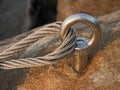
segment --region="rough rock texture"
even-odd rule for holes
[[[57,10],[58,8],[58,13],[57,20],[63,20],[68,16],[72,14],[79,13],[86,13],[97,16],[104,15],[111,12],[118,10],[120,10],[120,0],[113,0],[115,1],[111,0],[96,0],[98,1],[94,0],[58,0],[58,6]]]
[[[24,69],[6,70],[0,70],[0,90],[120,90],[120,11],[111,14],[100,17],[98,17],[98,19],[102,28],[103,35],[99,45],[96,46],[96,49],[93,49],[92,53],[90,55],[90,59],[91,61],[89,66],[83,76],[80,77],[80,76],[74,73],[72,69],[65,64],[65,61],[60,62],[56,64],[50,66],[36,67],[28,68]],[[35,31],[40,28],[36,28],[36,29],[23,34],[13,38],[3,41],[0,42],[0,51],[3,51],[14,43],[30,34],[31,33]],[[58,46],[58,44],[51,47],[43,50],[42,52],[45,53],[54,49]],[[86,27],[82,27],[80,28],[84,28]]]

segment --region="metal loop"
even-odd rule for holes
[[[65,19],[61,26],[61,36],[63,40],[65,39],[72,25],[76,24],[77,23],[83,23],[87,25],[91,28],[92,34],[92,38],[88,41],[88,48],[87,47],[85,50],[87,49],[87,52],[89,47],[90,50],[99,40],[101,35],[101,29],[96,19],[91,16],[87,14],[82,14],[84,13],[81,14],[76,14],[72,15]]]

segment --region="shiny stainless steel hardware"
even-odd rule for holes
[[[92,48],[97,44],[100,39],[101,35],[101,29],[97,20],[93,17],[87,14],[85,14],[81,13],[83,14],[78,14],[72,15],[65,19],[62,24],[61,29],[61,33],[62,39],[66,39],[65,38],[67,35],[70,29],[74,24],[79,23],[83,23],[89,26],[91,30],[92,34],[91,38],[82,37],[78,37],[77,39],[75,51],[74,55],[69,59],[73,59],[72,64],[72,66],[75,72],[78,73],[82,73],[84,71],[88,64],[88,55],[91,51]]]

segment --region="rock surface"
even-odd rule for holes
[[[34,90],[32,89],[38,90],[42,89],[43,90],[119,90],[120,88],[120,52],[120,37],[118,37],[118,38],[110,43],[105,47],[94,55],[90,64],[86,72],[83,76],[76,75],[72,70],[72,69],[65,64],[65,62],[62,62],[58,64],[52,66],[48,66],[42,67],[31,68],[27,77],[24,83],[20,85],[20,89],[21,87],[24,88],[26,90]],[[21,88],[20,90],[22,90]]]
[[[92,61],[91,62],[83,76],[80,76],[74,73],[72,69],[65,64],[65,61],[60,62],[56,64],[50,66],[36,67],[28,68],[24,69],[4,70],[0,70],[0,90],[47,90],[119,90],[120,88],[120,52],[120,33],[119,28],[120,24],[119,19],[120,21],[120,11],[100,17],[98,19],[102,28],[103,34],[102,38],[96,50],[94,50],[90,56]],[[7,40],[2,42],[0,42],[1,45],[0,48],[1,51],[5,50],[5,48],[7,48],[12,45],[12,44],[25,37],[39,28],[36,29],[18,36]],[[52,46],[54,47],[47,49],[48,51],[52,50],[56,48],[56,46]],[[43,53],[46,52],[46,48],[43,52]],[[7,47],[3,47],[6,46],[7,44]],[[110,18],[106,18],[108,17],[110,17]]]
[[[116,12],[111,15],[106,15],[98,18],[99,21],[103,31],[103,35],[101,40],[99,44],[93,51],[90,55],[90,59],[91,61],[86,71],[83,76],[80,76],[74,73],[72,69],[66,65],[65,61],[60,62],[56,64],[50,66],[36,67],[22,69],[6,70],[1,70],[0,68],[0,90],[120,90],[120,11]],[[16,37],[10,38],[6,40],[0,42],[0,52],[4,51],[4,50],[20,40],[25,37],[34,32],[39,28],[35,29],[23,34]],[[77,12],[70,10],[70,13],[61,12],[63,16],[58,19],[63,20],[66,16]],[[58,46],[54,46],[50,48],[47,50],[49,51],[54,49]],[[42,51],[43,53],[48,52],[46,50]],[[62,2],[66,1],[68,0],[65,0]],[[71,0],[71,4],[73,1]]]
[[[118,4],[119,0],[113,0],[115,1],[111,0],[96,0],[98,1],[94,0],[88,0],[90,1],[86,0],[58,0],[58,4],[57,11],[58,11],[57,16],[57,20],[63,20],[68,16],[72,14],[79,13],[87,13],[95,16],[99,16],[104,15],[111,12],[115,11],[120,10],[120,4],[119,2]]]

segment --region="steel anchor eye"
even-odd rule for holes
[[[69,31],[72,26],[73,25],[77,23],[81,23],[85,24],[89,26],[92,32],[92,35],[91,40],[90,38],[88,42],[85,42],[87,41],[83,38],[77,38],[79,42],[80,41],[86,41],[84,42],[83,42],[85,46],[87,44],[86,48],[80,47],[79,48],[79,44],[75,49],[75,54],[73,60],[74,58],[73,63],[73,69],[78,73],[80,73],[84,70],[88,63],[88,55],[93,47],[97,44],[101,36],[101,29],[99,25],[99,24],[95,18],[87,14],[85,14],[81,13],[83,14],[78,14],[72,15],[65,19],[62,24],[61,29],[61,36],[63,40],[65,39]],[[77,42],[76,43],[77,45]]]
[[[63,40],[65,39],[72,25],[76,24],[77,23],[83,23],[89,26],[92,32],[92,37],[89,41],[88,43],[89,47],[93,47],[99,40],[101,36],[101,29],[97,20],[93,17],[87,14],[75,14],[70,16],[64,20],[61,26],[61,36]]]

